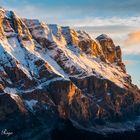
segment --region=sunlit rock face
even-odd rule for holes
[[[126,72],[125,67],[122,61],[122,55],[120,46],[115,46],[115,45],[112,39],[111,38],[104,34],[101,35],[96,38],[99,42],[101,46],[106,60],[107,60],[111,63],[116,63],[116,65],[120,66],[124,71],[125,73],[125,70]]]
[[[87,34],[86,32],[73,30],[69,27],[63,27],[56,25],[50,25],[38,20],[24,19],[19,17],[13,12],[1,8],[0,11],[0,125],[0,129],[6,128],[17,132],[13,135],[13,139],[19,138],[19,134],[23,138],[33,139],[32,136],[34,135],[36,139],[41,139],[44,135],[51,139],[51,134],[52,130],[63,126],[62,120],[70,121],[75,128],[101,133],[107,133],[127,130],[129,125],[129,129],[133,129],[135,125],[127,124],[128,121],[136,121],[135,117],[139,114],[140,96],[140,91],[131,81],[131,77],[126,72],[121,56],[121,50],[119,46],[115,46],[112,39],[106,35],[102,35],[94,39]],[[35,133],[41,131],[41,134]]]

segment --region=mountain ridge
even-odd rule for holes
[[[58,127],[61,119],[68,120],[72,123],[74,127],[103,134],[107,133],[132,130],[139,124],[136,118],[139,113],[140,97],[140,91],[136,86],[132,84],[131,78],[127,73],[121,57],[121,50],[119,46],[115,46],[112,39],[106,35],[101,35],[94,39],[85,32],[83,31],[76,31],[68,27],[63,27],[52,24],[47,24],[38,20],[26,19],[18,17],[14,12],[1,8],[0,11],[0,63],[0,116],[1,130],[7,128],[19,134],[13,135],[14,140],[21,133],[22,137],[30,139],[32,135],[35,135],[35,132],[43,130],[43,133],[48,134],[48,140],[52,130]],[[133,126],[129,121],[134,119]],[[29,132],[28,128],[32,128]]]

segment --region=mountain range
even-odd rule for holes
[[[57,129],[63,129],[69,122],[74,129],[101,134],[115,133],[135,130],[140,124],[139,113],[140,115],[140,91],[137,86],[132,83],[131,76],[127,74],[127,71],[122,60],[121,46],[116,46],[111,38],[107,35],[103,34],[94,39],[90,35],[83,31],[77,31],[68,27],[62,27],[58,25],[45,23],[35,19],[27,19],[19,17],[12,11],[9,11],[3,8],[0,8],[0,130],[5,129],[14,133],[9,138],[14,140],[22,138],[32,140],[52,139],[52,133]],[[0,139],[4,139],[6,135],[0,135]]]

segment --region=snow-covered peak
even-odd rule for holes
[[[97,39],[97,40],[104,39],[111,40],[111,39],[108,35],[104,34],[102,34],[98,36]]]
[[[109,65],[108,62],[109,58],[105,56],[105,50],[103,49],[103,45],[94,39],[91,38],[86,32],[82,31],[76,31],[68,27],[62,27],[58,25],[52,24],[49,25],[45,23],[35,19],[22,19],[16,15],[12,11],[6,14],[10,18],[4,18],[5,24],[2,24],[2,29],[5,35],[3,40],[0,41],[4,49],[7,53],[14,61],[17,66],[26,74],[29,79],[40,78],[43,70],[48,71],[54,74],[65,78],[72,77],[84,77],[92,75],[96,75],[98,77],[102,77],[111,81],[121,86],[125,86],[124,76],[127,76],[118,65],[116,65],[117,61],[115,59],[116,55]],[[106,35],[101,35],[100,38],[110,38]],[[38,65],[35,64],[39,61],[42,63]],[[116,53],[114,49],[112,53]],[[43,69],[40,68],[43,67]]]

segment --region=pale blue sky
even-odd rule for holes
[[[54,23],[62,25],[68,25],[74,28],[79,29],[85,30],[92,35],[90,36],[96,37],[101,34],[105,33],[112,37],[116,45],[121,45],[123,52],[123,58],[126,64],[127,71],[131,74],[134,82],[136,84],[140,87],[140,35],[138,36],[139,42],[134,40],[131,35],[133,35],[136,31],[140,31],[140,0],[83,0],[28,0],[0,0],[0,5],[10,10],[13,10],[20,16],[28,18],[37,18],[48,23]],[[128,40],[132,40],[132,43],[127,43]]]

